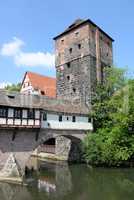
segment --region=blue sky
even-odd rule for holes
[[[0,83],[7,82],[15,83],[21,81],[26,70],[27,71],[32,71],[51,76],[55,76],[55,71],[53,63],[54,43],[52,38],[61,32],[77,18],[89,18],[103,29],[115,39],[114,46],[114,62],[116,66],[123,67],[128,66],[130,74],[132,73],[134,65],[133,57],[134,55],[134,0],[114,0],[110,1],[104,0],[93,0],[95,1],[87,0],[65,0],[18,0],[5,0],[0,2],[0,70]]]

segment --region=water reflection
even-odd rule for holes
[[[23,187],[18,185],[14,185],[6,183],[0,183],[0,200],[25,200],[23,199],[28,200],[32,200],[32,196],[31,194],[26,187]]]
[[[53,194],[55,196],[62,196],[66,194],[70,191],[71,191],[72,185],[72,179],[70,170],[68,164],[63,162],[57,164],[51,163],[47,163],[47,162],[42,165],[41,164],[40,170],[40,174],[38,177],[38,187],[39,191],[46,191],[47,195],[51,195]]]
[[[95,169],[91,169],[84,165],[74,165],[68,166],[67,163],[61,163],[55,164],[44,162],[38,162],[38,172],[33,175],[26,180],[31,183],[28,187],[24,187],[5,183],[0,183],[0,200],[55,200],[114,200],[134,200],[134,169],[105,169],[101,168]]]

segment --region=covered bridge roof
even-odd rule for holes
[[[47,111],[58,112],[77,114],[81,114],[86,115],[89,113],[89,109],[84,104],[80,104],[66,100],[64,100],[53,98],[48,97],[40,95],[24,94],[23,94],[16,92],[8,92],[4,90],[0,90],[0,106],[16,107],[27,108],[34,108],[43,109]]]

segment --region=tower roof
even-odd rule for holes
[[[74,21],[75,22],[71,24],[65,31],[53,38],[55,40],[64,35],[77,28],[85,24],[91,24],[96,27],[105,35],[111,40],[114,41],[112,37],[111,37],[105,32],[97,25],[92,21],[89,19],[86,20],[82,19],[77,19]]]

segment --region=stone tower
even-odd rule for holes
[[[56,67],[57,85],[57,98],[61,98],[80,101],[82,103],[90,104],[92,93],[94,91],[94,87],[97,81],[103,82],[104,78],[104,68],[107,66],[111,66],[113,60],[112,45],[113,39],[101,29],[94,23],[90,20],[84,20],[78,19],[65,30],[65,31],[54,38],[55,42],[55,52],[56,56],[55,63]]]

